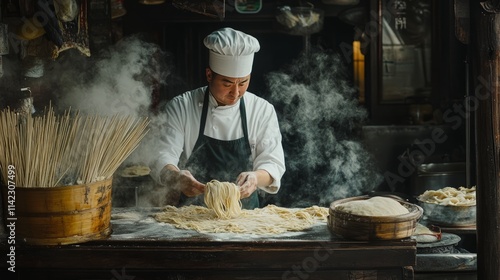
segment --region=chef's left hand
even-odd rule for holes
[[[256,172],[242,172],[237,178],[236,182],[237,184],[240,188],[240,198],[245,198],[250,196],[253,192],[257,190],[258,182],[258,178]]]

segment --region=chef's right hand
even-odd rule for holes
[[[165,168],[162,172],[161,179],[161,183],[171,188],[182,191],[186,196],[191,197],[204,193],[205,189],[205,184],[202,183],[195,179],[193,175],[187,170],[174,170]]]
[[[179,172],[180,176],[179,177],[180,188],[181,190],[186,196],[191,197],[199,195],[205,192],[205,184],[202,183],[195,179],[193,175],[187,170],[182,170],[180,171]]]

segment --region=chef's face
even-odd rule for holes
[[[219,104],[217,105],[233,105],[243,96],[247,89],[249,85],[250,79],[250,75],[243,77],[236,78],[220,75],[214,72],[210,68],[206,68],[206,76],[209,86],[210,91]]]

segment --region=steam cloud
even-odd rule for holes
[[[172,74],[169,65],[169,54],[165,52],[156,44],[147,42],[139,35],[127,37],[97,54],[93,54],[91,59],[68,52],[58,58],[57,64],[50,69],[50,75],[43,78],[52,79],[51,83],[57,85],[57,90],[53,93],[57,97],[57,108],[64,111],[70,107],[84,114],[111,115],[131,115],[135,117],[148,117],[150,121],[149,131],[137,148],[126,160],[122,165],[126,166],[139,164],[149,166],[157,156],[156,142],[160,139],[161,126],[167,121],[164,114],[152,112],[154,90],[166,84],[167,79]],[[117,185],[114,187],[123,187],[116,179]],[[121,201],[114,201],[114,205],[120,205]],[[121,200],[120,196],[112,198]],[[150,201],[150,197],[143,200]]]
[[[55,69],[55,73],[63,73],[57,77],[62,88],[60,90],[59,105],[64,108],[71,107],[85,113],[96,113],[103,115],[125,114],[138,116],[147,114],[150,105],[154,82],[161,83],[169,73],[161,65],[161,60],[164,55],[157,45],[145,42],[135,35],[121,40],[113,46],[99,53],[97,60],[80,62],[74,60],[79,59],[74,57],[57,66],[63,69]],[[75,63],[86,65],[87,71],[81,71],[81,67],[73,67]]]
[[[112,115],[118,114],[123,115],[131,115],[137,117],[146,117],[150,119],[149,131],[136,151],[128,158],[126,162],[147,164],[150,159],[156,157],[155,142],[159,137],[160,126],[167,121],[162,113],[155,114],[151,111],[153,91],[160,85],[165,85],[167,78],[171,73],[168,63],[168,54],[161,50],[159,46],[145,41],[138,34],[123,39],[107,49],[103,50],[90,60],[80,55],[74,56],[63,56],[58,59],[58,63],[51,71],[58,87],[57,93],[58,99],[58,108],[62,110],[70,107],[85,114]]]
[[[348,84],[340,58],[336,54],[314,51],[308,54],[304,53],[282,71],[270,73],[266,79],[270,92],[269,101],[274,104],[278,114],[283,140],[287,170],[282,180],[282,187],[277,196],[277,203],[286,206],[302,207],[318,204],[326,206],[334,200],[359,195],[372,190],[383,180],[382,176],[375,171],[371,156],[362,145],[357,130],[367,117],[365,109],[359,106],[355,94],[355,89]]]
[[[276,107],[282,132],[287,170],[282,180],[282,188],[272,203],[295,207],[309,206],[315,204],[325,206],[337,199],[358,195],[374,189],[384,179],[375,170],[371,156],[362,145],[358,135],[358,128],[366,120],[367,112],[358,105],[354,88],[348,84],[340,58],[332,54],[312,52],[301,56],[282,71],[269,73],[266,78],[268,87],[268,100]],[[99,54],[99,59],[90,61],[82,57],[60,57],[58,63],[50,72],[59,73],[56,78],[59,86],[56,93],[59,97],[58,108],[71,107],[85,113],[112,114],[120,113],[138,116],[148,116],[151,120],[149,132],[136,151],[126,161],[132,163],[150,165],[157,157],[157,141],[161,140],[161,128],[167,120],[161,110],[154,115],[150,110],[154,82],[162,84],[170,74],[166,61],[166,54],[161,51],[157,45],[145,42],[137,37],[133,36],[125,39]]]

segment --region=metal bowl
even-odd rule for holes
[[[437,225],[457,227],[461,227],[472,226],[476,225],[476,205],[465,206],[443,205],[432,203],[422,201],[417,199],[419,204],[424,211],[423,215],[423,219],[426,219],[427,221]]]

